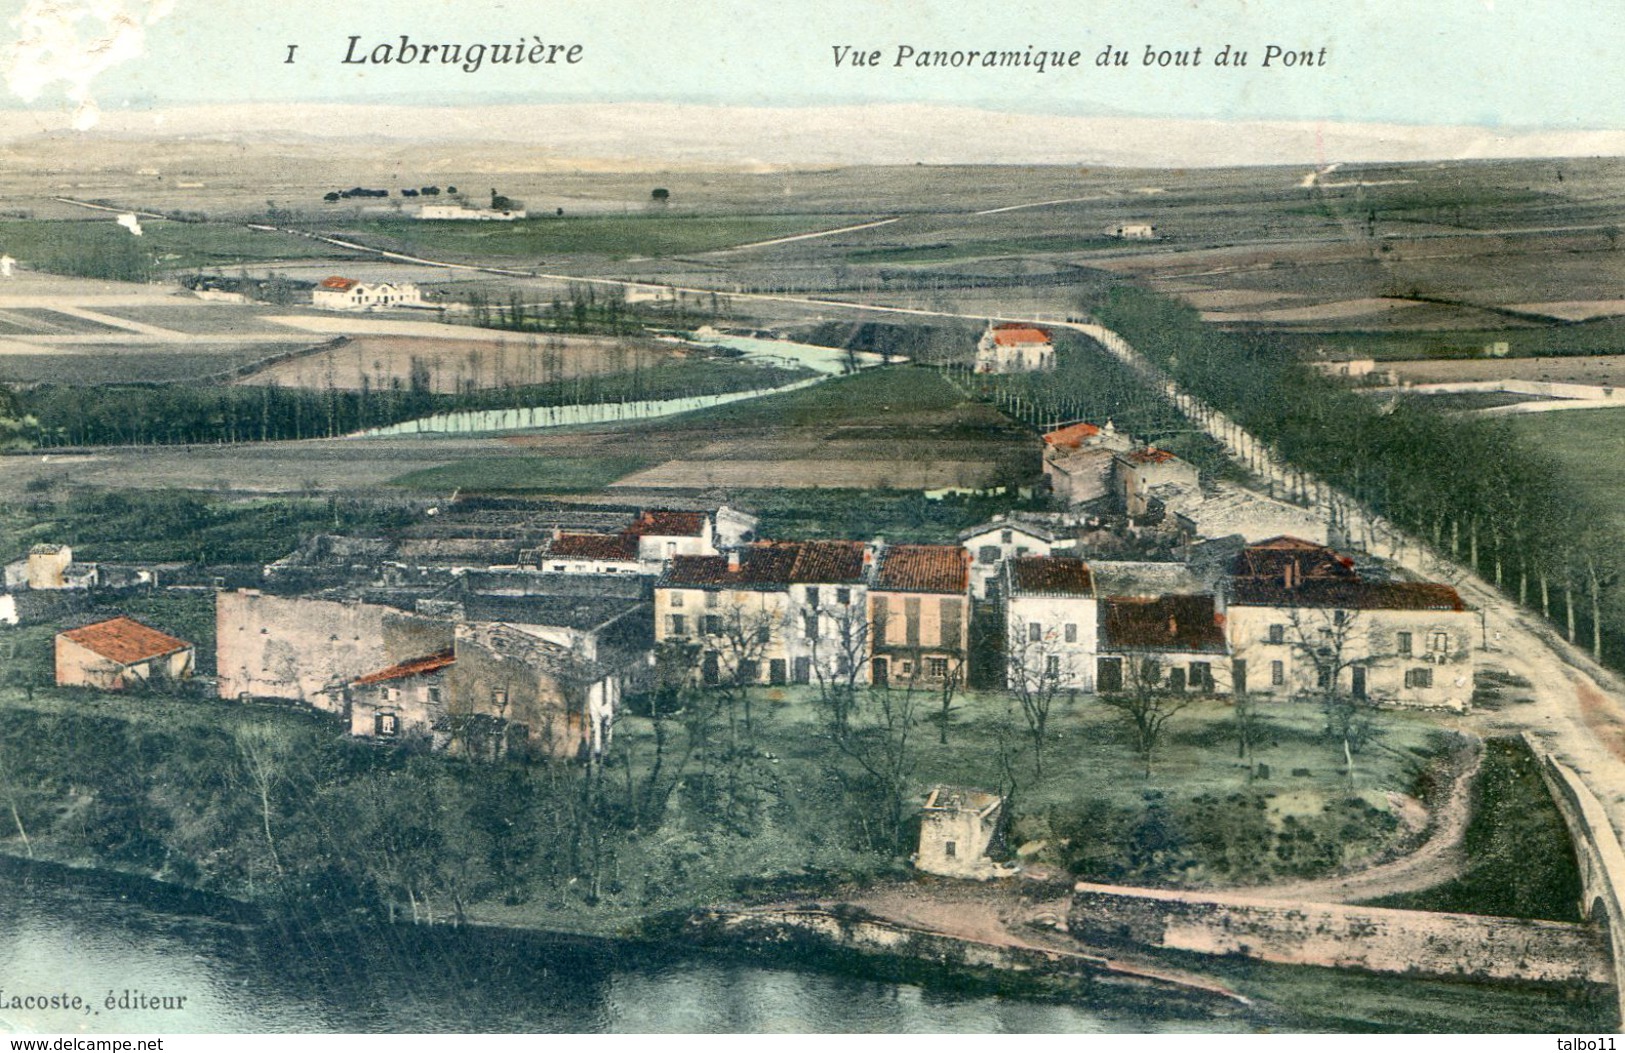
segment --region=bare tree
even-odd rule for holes
[[[1349,780],[1354,778],[1354,756],[1375,735],[1374,710],[1366,703],[1363,681],[1373,661],[1364,620],[1359,611],[1333,608],[1294,608],[1287,617],[1293,652],[1313,674],[1313,685],[1294,685],[1316,701],[1326,720],[1326,736],[1340,746]]]
[[[912,795],[917,759],[912,733],[918,723],[917,709],[920,699],[911,685],[900,689],[884,687],[870,689],[866,703],[855,712],[849,734],[833,738],[842,754],[852,759],[870,780],[882,798],[884,806],[875,841],[893,852],[900,846],[904,824],[905,808]]]
[[[848,603],[828,612],[818,606],[806,615],[814,620],[807,625],[812,672],[818,687],[820,706],[828,716],[832,732],[839,738],[849,730],[851,716],[858,703],[860,686],[867,682],[869,665],[870,626],[862,603]],[[831,623],[829,631],[825,631],[826,620]]]
[[[1133,735],[1137,752],[1141,758],[1145,778],[1151,777],[1154,751],[1163,739],[1169,721],[1191,703],[1191,696],[1173,690],[1165,678],[1164,664],[1160,653],[1130,650],[1123,655],[1121,689],[1100,693],[1101,702],[1117,711],[1128,725]]]
[[[1076,650],[1062,643],[1061,626],[1040,626],[1038,622],[1029,624],[1038,627],[1036,632],[1024,632],[1031,626],[1017,626],[1008,643],[1006,658],[1008,687],[1016,697],[1033,749],[1035,775],[1042,776],[1043,749],[1047,736],[1048,725],[1055,702],[1070,690],[1068,686],[1075,683],[1078,675]]]

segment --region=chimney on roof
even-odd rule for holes
[[[1296,576],[1297,564],[1296,560],[1287,563],[1284,570],[1284,584],[1285,588],[1290,589],[1294,588]]]
[[[1175,616],[1170,616],[1168,620],[1168,634],[1170,638],[1177,637],[1178,628]]]
[[[555,525],[551,532],[553,540],[558,541],[562,535],[562,530],[560,526]]]
[[[730,549],[727,556],[728,564],[728,570],[732,573],[737,573],[740,569],[740,555],[738,549]]]

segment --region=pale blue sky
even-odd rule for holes
[[[941,3],[834,0],[818,4],[604,0],[572,3],[422,0],[298,0],[277,4],[216,0],[174,0],[174,10],[146,29],[145,54],[99,73],[90,90],[104,111],[129,105],[293,100],[491,102],[666,100],[750,105],[885,101],[951,102],[1001,109],[1078,114],[1337,120],[1611,129],[1625,127],[1625,9],[1615,0],[1435,0],[1426,4],[1393,0],[1186,0],[1160,3],[1100,0],[1078,3]],[[584,45],[576,66],[500,66],[469,73],[437,66],[342,66],[348,36],[359,33],[365,45],[397,41],[403,32],[419,43],[491,43],[533,38]],[[1083,67],[1056,71],[899,69],[891,65],[898,44],[924,49],[1057,49],[1082,51]],[[1325,69],[1261,69],[1262,51],[1267,44],[1328,50]],[[1202,68],[1149,70],[1141,65],[1146,46],[1204,50]],[[835,68],[833,45],[883,49],[880,69]],[[1246,70],[1221,70],[1210,63],[1215,49],[1229,42],[1253,56]],[[1130,68],[1098,69],[1093,60],[1108,44],[1129,51]],[[25,0],[0,0],[1,26],[15,39],[10,21]],[[65,106],[59,87],[32,104],[44,108]],[[285,64],[287,44],[300,44],[297,63]],[[123,0],[131,10],[144,10],[152,0]]]

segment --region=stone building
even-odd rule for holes
[[[978,343],[975,357],[974,372],[982,374],[1003,374],[1053,371],[1055,367],[1055,353],[1052,334],[1046,329],[1022,323],[989,324]]]
[[[673,556],[655,588],[655,635],[657,643],[684,642],[699,645],[701,683],[810,683],[816,676],[858,676],[867,683],[865,601],[869,555],[863,542],[809,541],[804,542],[757,542],[718,556]]]
[[[913,862],[917,870],[942,876],[983,880],[1015,874],[1017,868],[996,863],[987,856],[1001,834],[1005,818],[1003,798],[990,792],[938,785],[930,791],[922,808],[919,846]]]
[[[880,687],[890,684],[939,686],[949,681],[966,682],[970,635],[969,554],[958,545],[904,545],[879,548],[869,587],[869,615],[872,682]]]
[[[1235,688],[1256,696],[1286,698],[1324,692],[1335,677],[1335,688],[1355,700],[1392,705],[1463,710],[1470,704],[1474,686],[1473,636],[1479,622],[1452,586],[1429,582],[1367,580],[1347,557],[1301,539],[1283,537],[1243,549],[1235,560],[1227,588],[1225,617]]]
[[[1114,597],[1101,600],[1096,689],[1102,693],[1164,692],[1174,694],[1228,694],[1232,689],[1223,616],[1216,611],[1213,595],[1168,595],[1155,597]]]
[[[399,663],[356,679],[349,686],[349,727],[351,735],[387,741],[433,741],[436,728],[445,722],[446,672],[456,659],[453,652],[447,651]]]
[[[195,650],[193,645],[123,616],[59,633],[55,639],[55,679],[58,686],[82,686],[110,690],[120,690],[138,683],[158,679],[179,680],[190,676],[195,668]]]
[[[1019,557],[1008,561],[1003,589],[1006,630],[1006,685],[1013,689],[1046,684],[1061,689],[1089,691],[1094,689],[1099,605],[1090,566],[1077,557]]]
[[[1148,512],[1154,499],[1168,505],[1191,499],[1200,502],[1199,475],[1197,468],[1166,450],[1148,446],[1117,454],[1114,459],[1113,490],[1128,516],[1141,516]]]

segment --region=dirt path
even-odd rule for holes
[[[1450,880],[1464,871],[1467,861],[1462,841],[1471,816],[1472,791],[1483,757],[1483,741],[1474,739],[1450,759],[1450,785],[1441,803],[1432,816],[1432,836],[1415,851],[1393,861],[1334,878],[1277,885],[1226,890],[1261,898],[1306,902],[1350,903],[1426,889]]]

